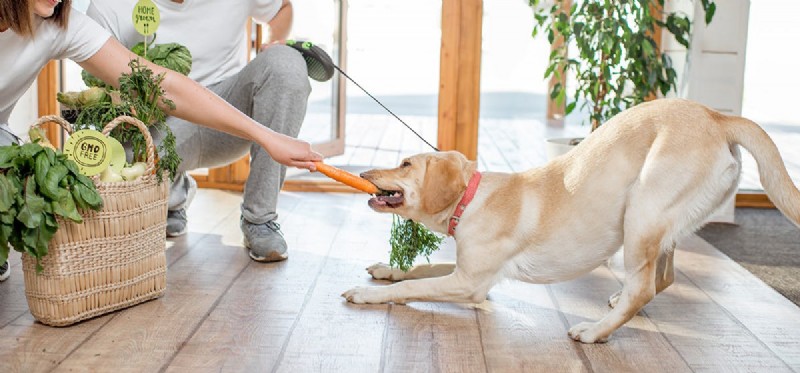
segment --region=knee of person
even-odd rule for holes
[[[267,72],[266,79],[277,80],[280,82],[271,82],[272,85],[279,84],[285,88],[301,91],[311,91],[306,63],[300,52],[288,46],[280,44],[270,46],[259,54],[251,63],[256,63],[261,71]]]

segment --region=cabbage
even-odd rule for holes
[[[81,70],[81,76],[83,81],[86,85],[88,87],[98,87],[102,88],[109,87],[103,81],[98,78],[97,78],[90,74],[85,70]]]
[[[190,51],[184,46],[177,43],[156,44],[147,50],[147,54],[145,58],[155,64],[175,71],[184,75],[188,75],[191,70],[192,64],[192,57]],[[82,79],[88,87],[108,87],[104,82],[83,70],[81,74]],[[132,47],[131,51],[140,56],[144,56],[145,46],[142,41]]]
[[[168,43],[166,44],[155,44],[152,48],[148,49],[145,58],[155,64],[173,70],[187,76],[191,70],[192,64],[192,57],[190,51],[184,46],[177,43]],[[144,56],[144,43],[140,42],[132,47],[133,52],[140,56]]]

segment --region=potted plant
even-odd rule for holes
[[[689,50],[691,37],[691,19],[683,12],[664,12],[664,0],[578,0],[571,6],[572,0],[552,0],[552,4],[544,5],[541,0],[529,0],[529,4],[534,10],[535,23],[532,34],[546,33],[548,40],[553,48],[544,77],[561,81],[561,75],[571,73],[575,79],[574,88],[568,88],[559,82],[552,86],[549,97],[560,105],[566,104],[565,114],[570,114],[580,102],[580,109],[587,109],[592,132],[611,117],[626,109],[653,98],[658,94],[665,95],[676,88],[677,74],[672,65],[670,57],[660,52],[658,43],[654,38],[658,35],[657,27],[672,34],[677,42]],[[716,7],[714,0],[701,0],[706,25],[712,20]],[[574,48],[575,57],[569,57],[566,50],[570,47]],[[566,140],[574,146],[580,139]]]

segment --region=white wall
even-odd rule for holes
[[[27,130],[38,118],[38,106],[37,83],[35,80],[34,82],[25,94],[20,99],[17,103],[13,111],[9,120],[9,125],[12,131],[20,137],[27,138]]]

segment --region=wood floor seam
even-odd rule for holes
[[[662,331],[657,321],[648,315],[647,311],[645,310],[646,304],[639,312],[646,317],[664,340],[682,360],[687,368],[693,372],[695,372],[695,370],[690,364],[686,358],[681,352],[673,343],[672,341],[666,333]],[[624,286],[624,282],[622,278],[619,277],[615,271],[611,270],[611,266],[607,266],[614,277],[618,282],[622,286]],[[658,293],[654,296],[657,297]]]
[[[476,306],[473,311],[475,318],[479,338],[481,347],[481,351],[483,358],[482,360],[484,365],[484,372],[489,372],[489,365],[487,359],[485,345],[483,335],[483,329],[480,320],[479,310]]]
[[[560,306],[558,301],[553,292],[551,285],[545,285],[549,297],[556,309],[562,322],[564,327],[568,330],[571,327],[565,315]],[[581,343],[577,342],[573,342],[571,346],[575,347],[575,351],[578,356],[589,373],[594,373],[594,369],[591,361],[585,352]],[[566,334],[565,332],[565,338],[569,338]]]
[[[62,358],[58,362],[50,371],[52,372],[60,366],[62,362],[66,361],[72,354],[78,350],[86,343],[90,340],[109,323],[120,314],[116,313],[109,317],[104,323],[93,331],[82,341],[72,349]]]
[[[676,266],[675,271],[683,276],[694,286],[707,296],[709,300],[722,309],[726,316],[730,318],[733,322],[737,324],[744,330],[772,355],[775,358],[783,364],[788,370],[795,371],[788,362],[787,362],[780,356],[764,341],[737,317],[731,313],[729,309],[712,297],[705,289],[701,287],[689,276],[677,267]]]
[[[14,322],[22,317],[28,313],[30,312],[27,310],[24,311],[20,312],[18,315],[12,318],[6,323],[4,325],[0,326],[0,330],[14,323]]]
[[[293,334],[300,320],[301,319],[315,289],[316,289],[317,283],[325,268],[329,260],[331,252],[333,249],[334,242],[336,242],[336,238],[341,230],[340,226],[329,244],[328,248],[313,281],[310,285],[308,290],[305,295],[304,300],[297,315],[294,320],[282,345],[279,353],[272,370],[270,371],[273,373],[277,373],[279,367],[285,356],[286,351]]]
[[[379,363],[379,372],[384,373],[386,366],[386,358],[388,346],[388,339],[390,323],[390,319],[393,306],[393,304],[389,304],[387,308],[384,327],[381,344],[381,355]]]
[[[187,342],[191,341],[198,331],[203,325],[211,314],[212,314],[219,304],[225,297],[233,286],[245,271],[248,268],[252,265],[252,261],[242,268],[234,278],[233,278],[225,289],[209,308],[201,318],[195,325],[191,332],[187,335],[184,341],[180,345],[165,362],[159,370],[162,373],[166,371],[174,360],[177,355],[181,352],[186,345]]]

